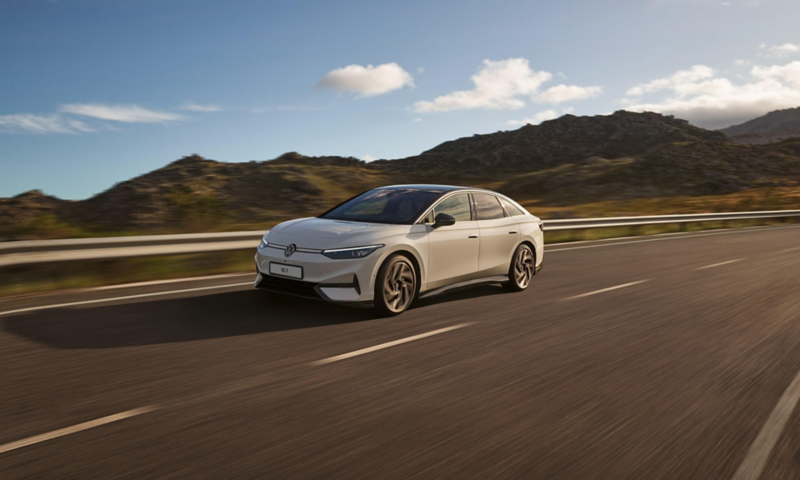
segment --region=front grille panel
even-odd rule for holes
[[[262,272],[262,279],[258,285],[259,288],[275,292],[307,298],[321,299],[314,288],[319,284],[280,277],[264,274]]]

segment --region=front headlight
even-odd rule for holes
[[[269,233],[269,231],[267,231],[263,236],[260,244],[258,248],[260,250],[267,247],[268,246],[267,237]]]
[[[354,259],[366,257],[378,249],[385,245],[375,245],[358,247],[337,249],[325,250],[321,253],[325,256],[332,259]]]

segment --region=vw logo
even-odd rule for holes
[[[296,245],[294,244],[289,244],[291,245],[287,246],[284,252],[285,257],[289,257],[295,253],[296,249]]]

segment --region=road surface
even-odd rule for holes
[[[800,367],[800,227],[786,226],[635,238],[548,246],[543,269],[526,292],[511,294],[493,285],[429,299],[396,319],[375,319],[366,311],[301,300],[278,301],[248,286],[253,276],[232,276],[0,300],[0,478],[480,478],[767,479],[800,477],[800,408],[796,408]]]

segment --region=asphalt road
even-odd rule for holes
[[[544,268],[527,291],[512,295],[493,285],[433,298],[395,319],[373,319],[368,312],[301,300],[279,301],[249,287],[251,275],[0,300],[0,478],[564,478],[684,479],[800,478],[800,408],[796,408],[800,367],[800,228],[789,226],[549,246]]]

